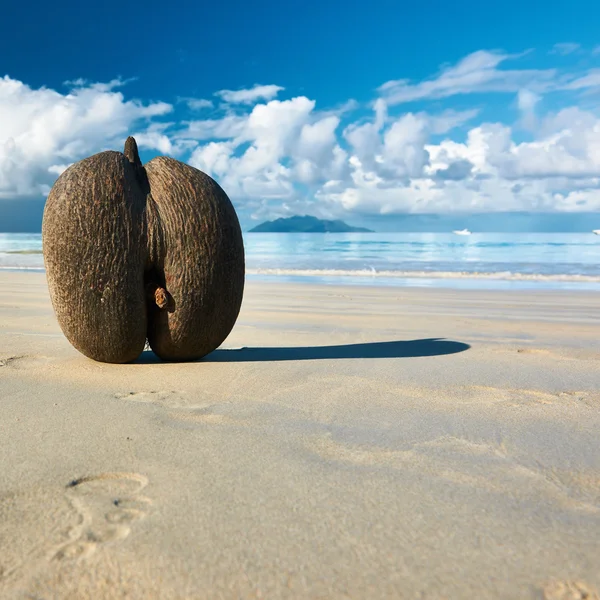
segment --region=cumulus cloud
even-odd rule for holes
[[[105,148],[121,145],[127,134],[139,124],[167,114],[172,110],[172,105],[163,102],[145,103],[134,100],[126,100],[121,92],[115,90],[124,83],[117,79],[107,84],[89,83],[83,81],[73,82],[71,90],[65,94],[46,88],[35,89],[5,75],[0,81],[0,198],[39,196],[47,193],[58,172],[64,170],[65,166],[87,155]]]
[[[227,139],[239,135],[243,129],[245,125],[247,117],[245,115],[227,114],[214,119],[194,120],[181,122],[183,127],[172,133],[174,137],[180,139],[190,139],[199,141],[221,139]]]
[[[535,141],[513,145],[508,155],[501,159],[502,176],[508,179],[531,178],[543,179],[560,177],[578,179],[600,178],[600,120],[594,115],[573,107],[547,117],[542,129],[547,133]]]
[[[222,90],[215,93],[215,95],[219,97],[227,103],[232,104],[251,104],[256,102],[259,100],[269,100],[276,97],[280,91],[284,91],[284,88],[276,85],[257,85],[249,89],[233,90]]]
[[[365,213],[537,210],[600,210],[600,111],[588,94],[584,109],[579,98],[600,87],[600,70],[575,71],[505,68],[521,56],[482,50],[444,68],[435,76],[422,81],[395,80],[380,87],[370,107],[349,101],[333,108],[317,106],[317,100],[304,96],[284,97],[282,87],[258,85],[246,90],[222,90],[214,95],[222,102],[180,97],[177,114],[170,104],[125,99],[126,83],[117,79],[107,83],[72,81],[66,94],[46,88],[34,89],[7,76],[0,80],[0,198],[44,195],[57,176],[74,161],[105,148],[119,148],[127,134],[134,133],[142,150],[174,156],[214,176],[238,205],[262,218],[306,212],[329,218]],[[468,106],[468,94],[511,93],[503,120],[488,118],[493,114],[478,97]],[[461,104],[446,99],[462,94]],[[419,102],[406,111],[405,102]],[[203,119],[203,109],[211,110]]]
[[[385,214],[416,212],[543,210],[600,210],[600,119],[575,107],[547,115],[539,127],[538,140],[516,143],[511,127],[497,123],[484,123],[469,130],[463,142],[447,139],[435,144],[426,142],[428,123],[424,116],[406,115],[378,130],[373,126],[369,131],[372,135],[354,138],[356,153],[349,160],[352,170],[348,181],[322,186],[318,193],[319,199],[330,209],[336,205],[346,211]],[[382,154],[379,159],[370,163],[360,159],[360,142]],[[377,168],[385,162],[386,140],[388,147],[394,147],[393,160],[387,161],[389,169]],[[538,103],[532,98],[522,99],[522,108],[530,110]]]
[[[338,145],[335,132],[339,124],[339,117],[331,115],[323,117],[315,113],[315,102],[303,96],[283,101],[273,100],[265,104],[257,104],[245,117],[239,117],[239,127],[231,128],[227,141],[219,142],[212,141],[197,147],[190,157],[190,164],[199,168],[218,178],[231,193],[245,197],[292,198],[295,183],[318,185],[325,178],[342,170],[345,162],[345,154]]]

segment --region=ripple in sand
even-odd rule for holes
[[[460,389],[460,397],[470,403],[478,402],[492,404],[503,404],[510,407],[523,407],[535,405],[563,405],[568,402],[581,403],[591,406],[598,405],[600,401],[600,393],[587,391],[564,391],[556,393],[531,389],[519,389],[501,388],[486,386],[470,386]]]
[[[329,434],[312,437],[305,448],[325,461],[356,467],[384,471],[390,469],[407,473],[416,473],[421,477],[449,481],[456,484],[503,495],[509,490],[519,493],[552,499],[559,505],[569,509],[595,513],[600,512],[600,497],[597,493],[600,483],[596,474],[575,474],[528,467],[511,456],[503,445],[469,440],[449,435],[414,444],[402,449],[376,447],[366,444],[357,445],[349,443],[340,437]]]

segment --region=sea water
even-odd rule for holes
[[[289,233],[244,233],[247,279],[335,284],[356,284],[398,286],[430,286],[485,288],[550,288],[600,290],[600,237],[593,234],[474,234],[467,236],[433,233],[361,233],[311,234]],[[0,234],[0,269],[43,270],[42,242],[39,234]]]

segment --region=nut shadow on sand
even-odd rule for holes
[[[321,360],[344,359],[408,358],[441,356],[463,352],[470,348],[470,344],[437,338],[431,338],[403,341],[392,341],[323,346],[267,347],[244,347],[237,349],[218,349],[201,359],[193,362],[247,362]],[[133,364],[140,364],[157,363],[162,362],[152,351],[146,350]]]

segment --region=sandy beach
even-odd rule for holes
[[[52,310],[43,273],[2,272],[0,281],[0,599],[413,598],[597,599],[600,583],[600,293],[465,291],[248,282],[239,321],[222,348],[197,363],[166,364],[147,351],[134,365],[97,364],[76,352],[62,335]]]

